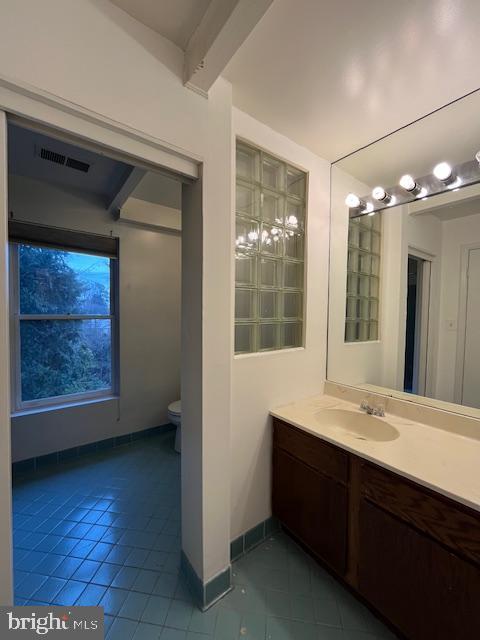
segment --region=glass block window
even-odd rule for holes
[[[379,334],[379,288],[381,233],[381,213],[349,219],[348,242],[347,285],[345,342],[361,342],[378,340]]]
[[[236,157],[236,238],[235,255],[236,277],[235,316],[235,350],[237,354],[297,347],[303,345],[304,258],[306,207],[306,173],[262,151],[242,142],[237,142]]]

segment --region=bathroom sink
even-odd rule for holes
[[[318,423],[329,428],[340,431],[346,435],[359,440],[374,441],[380,442],[385,441],[392,441],[399,437],[399,431],[384,419],[363,413],[341,409],[323,409],[314,414]]]

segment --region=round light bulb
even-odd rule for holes
[[[446,162],[442,162],[434,166],[433,173],[436,178],[441,181],[447,181],[451,178],[452,174],[452,169],[450,165]]]
[[[345,200],[345,204],[350,208],[358,208],[360,205],[360,199],[357,195],[353,193],[349,193],[346,198]]]
[[[411,191],[415,190],[416,186],[416,183],[412,176],[408,174],[404,174],[401,178],[399,182],[400,186],[407,191],[411,192]]]
[[[387,198],[387,194],[383,187],[379,186],[376,186],[372,191],[372,197],[377,200],[379,201],[383,201]]]

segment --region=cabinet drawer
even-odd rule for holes
[[[338,481],[345,484],[348,477],[348,455],[344,452],[332,445],[323,441],[319,438],[305,433],[300,430],[277,419],[274,419],[274,446],[280,447],[291,455],[297,458],[309,466]]]
[[[427,534],[452,550],[480,566],[480,515],[471,510],[456,503],[410,481],[369,464],[363,463],[361,473],[361,493],[369,500],[377,504],[382,508]]]

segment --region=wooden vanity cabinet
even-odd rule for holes
[[[480,568],[460,558],[430,538],[366,500],[361,500],[360,512],[359,577],[358,591],[365,599],[408,638],[414,640],[470,640],[480,637]]]
[[[409,639],[459,640],[480,637],[480,516],[475,512],[443,496],[369,463],[361,462],[358,555],[358,591]]]
[[[456,502],[308,434],[274,418],[273,475],[272,512],[289,531],[397,629],[406,638],[413,640],[469,640],[480,637],[480,514]]]
[[[347,488],[339,479],[321,471],[304,460],[317,453],[329,460],[330,456],[334,459],[337,452],[333,449],[318,447],[318,442],[309,442],[309,437],[302,433],[299,437],[300,445],[293,455],[277,443],[273,452],[273,512],[279,520],[307,546],[313,554],[325,562],[340,575],[344,574],[346,567],[347,501]],[[284,437],[289,438],[288,427],[281,425],[277,425],[279,440],[284,444]],[[302,452],[306,453],[304,457],[298,457]]]

